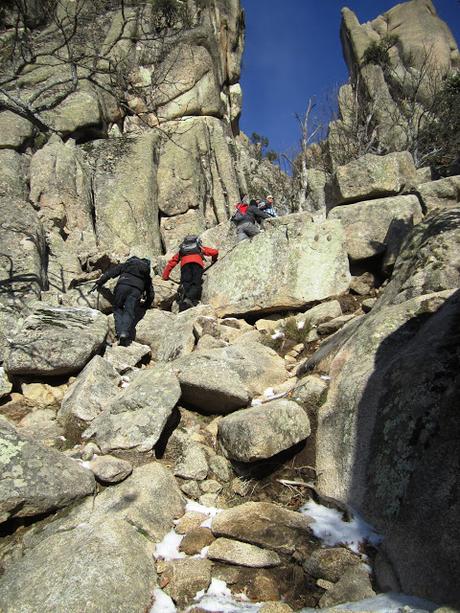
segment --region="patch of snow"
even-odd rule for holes
[[[185,511],[188,512],[192,511],[208,515],[208,519],[203,521],[201,524],[201,527],[211,527],[212,519],[222,510],[215,507],[207,507],[195,501],[191,500],[187,500]]]
[[[80,465],[81,466],[86,469],[91,470],[90,461],[85,461],[77,459],[77,460]]]
[[[275,392],[273,388],[271,387],[264,389],[263,396],[266,398],[272,398],[274,395],[275,397]]]
[[[176,613],[177,610],[171,597],[167,595],[164,591],[159,588],[155,588],[153,596],[154,594],[155,601],[149,612],[150,613]]]
[[[222,510],[215,507],[208,507],[197,502],[193,500],[188,499],[185,508],[186,512],[196,512],[208,515],[213,517]]]
[[[121,377],[121,381],[120,386],[121,387],[123,388],[128,387],[131,381],[129,377],[125,375]]]
[[[306,322],[304,321],[306,320],[302,320],[297,322],[297,327],[299,330],[304,328]]]
[[[330,380],[330,376],[326,375],[320,375],[320,378],[323,380],[328,381]]]
[[[383,538],[375,532],[373,528],[355,513],[351,522],[344,522],[342,515],[338,510],[329,508],[316,503],[311,500],[299,509],[301,513],[307,515],[313,519],[310,526],[315,536],[323,541],[326,545],[331,546],[343,544],[350,548],[354,552],[359,553],[359,546],[366,541],[376,546]]]
[[[263,404],[263,401],[260,399],[253,399],[251,402],[251,406],[257,406]]]
[[[231,596],[231,590],[227,586],[225,581],[213,578],[207,590],[207,594],[211,596]]]
[[[277,339],[284,338],[285,336],[285,334],[280,330],[275,330],[274,334],[271,335],[271,338],[275,340]]]
[[[161,542],[157,544],[154,553],[155,559],[162,559],[167,561],[184,558],[187,556],[184,552],[180,552],[178,548],[184,536],[177,534],[173,529],[170,532],[166,534]]]
[[[203,558],[207,558],[209,547],[210,546],[206,546],[202,548],[202,549],[198,555],[198,557]]]
[[[224,581],[213,578],[210,585],[206,591],[202,590],[196,593],[195,600],[196,604],[185,610],[189,611],[197,606],[206,611],[224,613],[236,613],[240,612],[249,613],[257,613],[263,603],[247,603],[247,597],[244,595],[235,595],[234,597]]]
[[[66,439],[66,437],[62,435],[61,435],[57,437],[59,440],[65,441]]]

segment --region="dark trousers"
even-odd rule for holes
[[[137,319],[137,308],[139,304],[142,293],[140,289],[123,284],[116,286],[114,293],[113,309],[114,315],[116,333],[119,338],[122,334],[130,337],[134,337],[134,329]]]
[[[192,262],[184,265],[181,269],[181,285],[183,289],[183,299],[179,306],[180,310],[182,310],[196,304],[200,301],[202,292],[202,282],[203,268],[197,263]]]

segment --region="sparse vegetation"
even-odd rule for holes
[[[363,64],[375,64],[379,65],[383,68],[386,68],[390,66],[390,57],[389,50],[398,43],[399,39],[398,35],[386,35],[379,41],[374,41],[368,46],[363,55]]]
[[[446,79],[434,98],[432,110],[420,133],[420,148],[429,154],[431,164],[439,175],[459,174],[460,168],[460,73],[456,73]]]
[[[256,157],[259,161],[266,159],[271,162],[275,162],[279,159],[279,155],[276,151],[268,149],[269,145],[269,140],[268,138],[257,133],[253,132],[250,138],[251,142],[254,146],[254,149]]]
[[[21,0],[10,0],[0,13],[0,29],[7,28],[0,40],[0,110],[8,110],[28,119],[44,132],[54,131],[46,114],[82,86],[115,100],[119,108],[129,115],[137,114],[141,119],[146,113],[155,114],[161,103],[160,88],[171,85],[171,71],[180,58],[176,43],[178,33],[190,27],[193,20],[186,3],[175,0],[146,0],[134,3],[123,0],[76,0],[68,4],[49,0],[36,7],[34,3],[25,3]],[[18,79],[28,80],[36,70],[44,72],[45,77],[35,84],[33,95],[28,94],[27,87],[17,88]]]
[[[286,319],[283,325],[282,331],[287,339],[295,342],[295,344],[304,343],[306,340],[311,329],[306,320],[303,326],[299,327],[300,322],[293,316]]]

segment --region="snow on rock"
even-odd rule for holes
[[[185,508],[186,512],[192,511],[208,515],[208,519],[201,523],[201,527],[211,528],[212,519],[223,510],[215,507],[208,507],[201,504],[197,502],[192,500],[188,500]]]
[[[150,613],[176,613],[177,610],[171,597],[167,595],[164,591],[159,588],[156,588],[153,595],[155,599],[154,603],[149,612]]]
[[[250,613],[257,613],[263,603],[247,603],[247,598],[243,594],[239,595],[232,595],[231,591],[227,586],[225,581],[213,578],[207,590],[198,592],[195,598],[196,604],[186,609],[186,611],[192,611],[196,606],[205,611],[224,613],[235,613],[239,612]]]
[[[154,556],[157,559],[161,559],[168,561],[187,557],[185,553],[179,551],[179,546],[184,536],[177,534],[173,529],[164,536],[163,540],[156,545]]]
[[[361,543],[368,542],[376,546],[382,539],[373,529],[370,525],[365,522],[362,518],[355,514],[353,520],[349,522],[344,521],[340,511],[323,506],[311,500],[298,510],[312,519],[310,526],[315,536],[323,541],[325,545],[332,546],[340,544],[346,545],[354,552],[359,553],[359,547]]]

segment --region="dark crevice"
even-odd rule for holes
[[[295,445],[267,459],[253,461],[248,463],[231,460],[232,467],[237,475],[241,477],[255,479],[262,479],[270,475],[277,470],[283,465],[290,461],[305,448],[306,440],[303,440]]]

